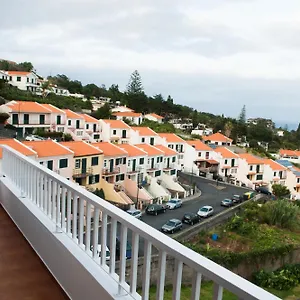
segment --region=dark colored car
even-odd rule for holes
[[[116,239],[116,259],[118,260],[120,259],[120,255],[121,245],[120,239],[118,236]],[[127,240],[126,247],[126,259],[131,259],[132,253],[132,249],[131,245]]]
[[[162,205],[158,204],[153,204],[149,205],[146,209],[146,214],[158,215],[160,213],[165,213],[166,211],[166,207]]]
[[[180,220],[176,219],[172,219],[170,220],[166,223],[163,225],[161,230],[166,233],[173,233],[182,229],[182,222]]]
[[[233,202],[234,203],[241,203],[243,201],[243,197],[239,195],[233,195],[231,199]]]
[[[185,213],[182,219],[182,222],[190,225],[193,225],[200,222],[201,218],[200,216],[195,213]]]
[[[265,187],[258,187],[254,190],[256,190],[256,192],[267,195],[271,195],[272,193]]]

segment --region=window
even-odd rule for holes
[[[79,169],[81,164],[81,160],[80,159],[76,159],[75,162],[75,169]]]
[[[176,170],[174,169],[170,171],[170,175],[175,175],[176,174]]]
[[[201,152],[198,152],[198,157],[201,157]]]
[[[13,114],[12,117],[12,123],[14,124],[18,124],[18,114]]]
[[[107,160],[106,161],[105,159],[103,164],[105,169],[107,166]]]
[[[27,78],[27,83],[29,83],[29,78]]]
[[[116,176],[116,182],[121,181],[123,181],[125,179],[125,175],[124,174],[120,174]]]
[[[128,166],[129,168],[131,164],[131,160],[129,159],[127,164]]]
[[[126,138],[127,133],[126,130],[122,130],[122,138]]]
[[[17,79],[18,82],[21,82],[21,77],[18,76]]]
[[[139,163],[141,165],[145,164],[144,163],[144,158],[140,158]]]
[[[57,131],[60,132],[64,132],[64,127],[57,127]]]
[[[12,76],[9,76],[9,80],[12,81]]]
[[[157,157],[157,163],[161,162],[160,161],[160,157]]]
[[[225,159],[225,165],[227,165],[228,161],[229,160]]]
[[[47,168],[51,170],[53,170],[53,160],[49,160],[48,162],[47,160]]]
[[[176,162],[176,157],[174,157],[176,156],[172,157],[172,161],[173,163]]]
[[[94,134],[94,138],[95,140],[99,140],[100,139],[100,135],[98,134]]]
[[[59,114],[57,117],[57,125],[60,125],[61,123],[61,116]]]
[[[59,168],[67,168],[68,166],[68,159],[60,159],[59,162]]]
[[[251,164],[250,169],[251,172],[253,170],[253,166]]]
[[[71,126],[71,120],[68,120],[68,126]]]
[[[126,162],[126,157],[124,157],[123,159],[123,163],[125,166]]]
[[[276,172],[274,172],[273,176],[276,177]]]
[[[45,115],[40,115],[39,118],[40,124],[45,124]]]
[[[89,184],[94,184],[99,183],[100,179],[100,178],[99,174],[94,175],[90,176],[89,177]]]
[[[99,158],[97,157],[92,157],[91,164],[93,166],[95,166],[99,164]]]
[[[29,114],[24,114],[24,124],[29,124]]]
[[[116,160],[116,165],[119,165],[121,161],[120,157],[119,159],[118,157]]]
[[[155,171],[155,175],[153,176],[157,177],[161,175],[161,171],[159,170],[157,171]]]
[[[263,175],[257,175],[256,178],[256,180],[262,180],[263,179]]]
[[[154,145],[154,138],[152,136],[150,139],[150,145]]]
[[[115,130],[113,130],[113,135],[116,135],[117,131]]]
[[[78,136],[83,136],[83,131],[79,130],[81,131],[77,131],[76,134]]]
[[[143,143],[145,143],[145,138],[142,138],[141,141]]]
[[[86,124],[86,129],[89,129],[89,124]]]
[[[163,157],[160,157],[160,162],[163,162]]]

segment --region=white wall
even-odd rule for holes
[[[17,87],[22,90],[27,90],[27,87],[32,87],[32,85],[36,85],[37,83],[37,77],[35,74],[31,73],[30,73],[27,75],[8,75],[9,79],[9,83]],[[17,77],[21,77],[21,81],[17,81]],[[27,82],[27,77],[29,80],[29,82]],[[12,80],[10,80],[10,76],[11,76]],[[34,90],[36,90],[36,87],[34,87]]]

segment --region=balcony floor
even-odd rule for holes
[[[0,290],[0,300],[12,300],[19,299],[36,300],[41,299],[46,300],[54,299],[58,300],[63,299],[69,299],[59,285],[55,280],[26,240],[5,211],[0,204]]]

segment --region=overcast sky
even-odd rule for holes
[[[2,5],[0,33],[0,58],[18,61],[32,61],[38,72],[44,76],[63,73],[74,79],[79,79],[85,84],[91,82],[108,85],[116,83],[124,90],[131,72],[137,68],[142,76],[146,93],[150,95],[160,93],[166,96],[171,93],[176,103],[186,104],[203,111],[234,116],[238,115],[243,105],[247,105],[247,117],[264,116],[283,123],[296,123],[300,121],[300,0],[294,0],[144,0],[32,0],[28,2],[20,0],[11,0]]]

